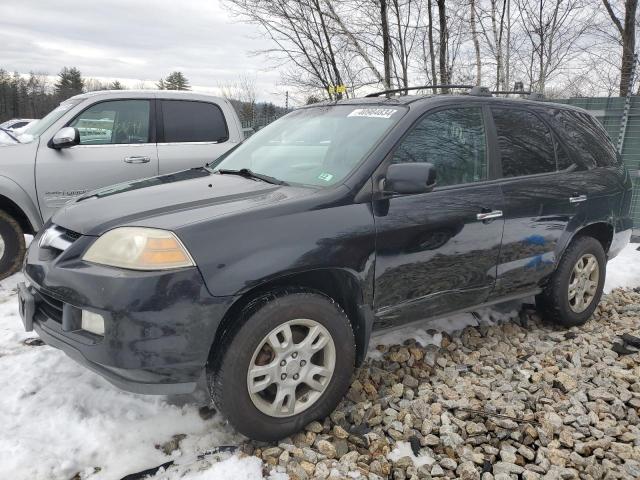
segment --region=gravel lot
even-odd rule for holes
[[[35,335],[24,333],[17,315],[15,288],[19,274],[0,283],[0,479],[119,479],[149,469],[150,478],[198,480],[352,478],[431,479],[640,478],[640,354],[619,356],[610,349],[615,338],[626,331],[640,336],[640,255],[634,245],[609,264],[608,288],[624,285],[637,288],[616,289],[605,296],[594,317],[583,327],[564,330],[545,323],[532,311],[509,308],[481,312],[477,318],[470,315],[450,317],[420,329],[413,328],[377,337],[368,361],[359,369],[346,399],[329,419],[309,425],[304,432],[276,444],[259,444],[242,439],[207,405],[205,392],[181,397],[140,396],[120,391],[58,351],[33,340]]]
[[[521,312],[517,320],[491,326],[468,327],[454,336],[444,335],[440,346],[422,346],[410,340],[384,350],[383,359],[368,361],[359,371],[346,400],[325,422],[309,425],[306,431],[277,445],[261,446],[247,443],[245,450],[296,479],[315,478],[360,478],[427,479],[431,478],[498,479],[640,478],[640,428],[637,421],[640,410],[640,355],[619,356],[610,349],[613,339],[625,332],[637,333],[640,326],[640,292],[618,289],[605,297],[592,319],[583,327],[564,330],[545,324],[533,313]]]

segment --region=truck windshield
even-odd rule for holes
[[[81,99],[71,99],[61,103],[54,109],[45,116],[45,117],[38,121],[33,123],[20,133],[18,140],[22,143],[29,143],[38,138],[43,133],[54,123],[58,120],[68,111],[82,101]]]
[[[215,172],[246,171],[265,176],[287,183],[326,187],[339,183],[357,166],[406,112],[406,107],[400,106],[333,105],[306,108],[295,111],[278,120],[256,133],[239,146],[208,166]]]

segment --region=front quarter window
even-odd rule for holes
[[[256,133],[237,148],[209,166],[215,171],[248,169],[256,173],[269,176],[288,183],[325,187],[339,183],[363,161],[368,154],[407,111],[406,107],[395,105],[391,106],[369,105],[332,105],[306,108],[291,113]]]

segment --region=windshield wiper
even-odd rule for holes
[[[277,185],[288,185],[288,183],[277,178],[262,174],[254,172],[247,168],[243,168],[238,170],[228,169],[221,169],[217,170],[217,173],[222,174],[238,175],[247,178],[260,180],[269,183]]]
[[[1,131],[5,132],[8,136],[18,143],[21,143],[15,135],[9,130],[5,128],[0,127],[0,131]]]

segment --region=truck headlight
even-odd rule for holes
[[[95,241],[83,256],[83,260],[94,263],[134,270],[163,270],[186,267],[196,265],[187,250],[177,236],[172,232],[158,229],[139,227],[121,227],[108,231]]]

